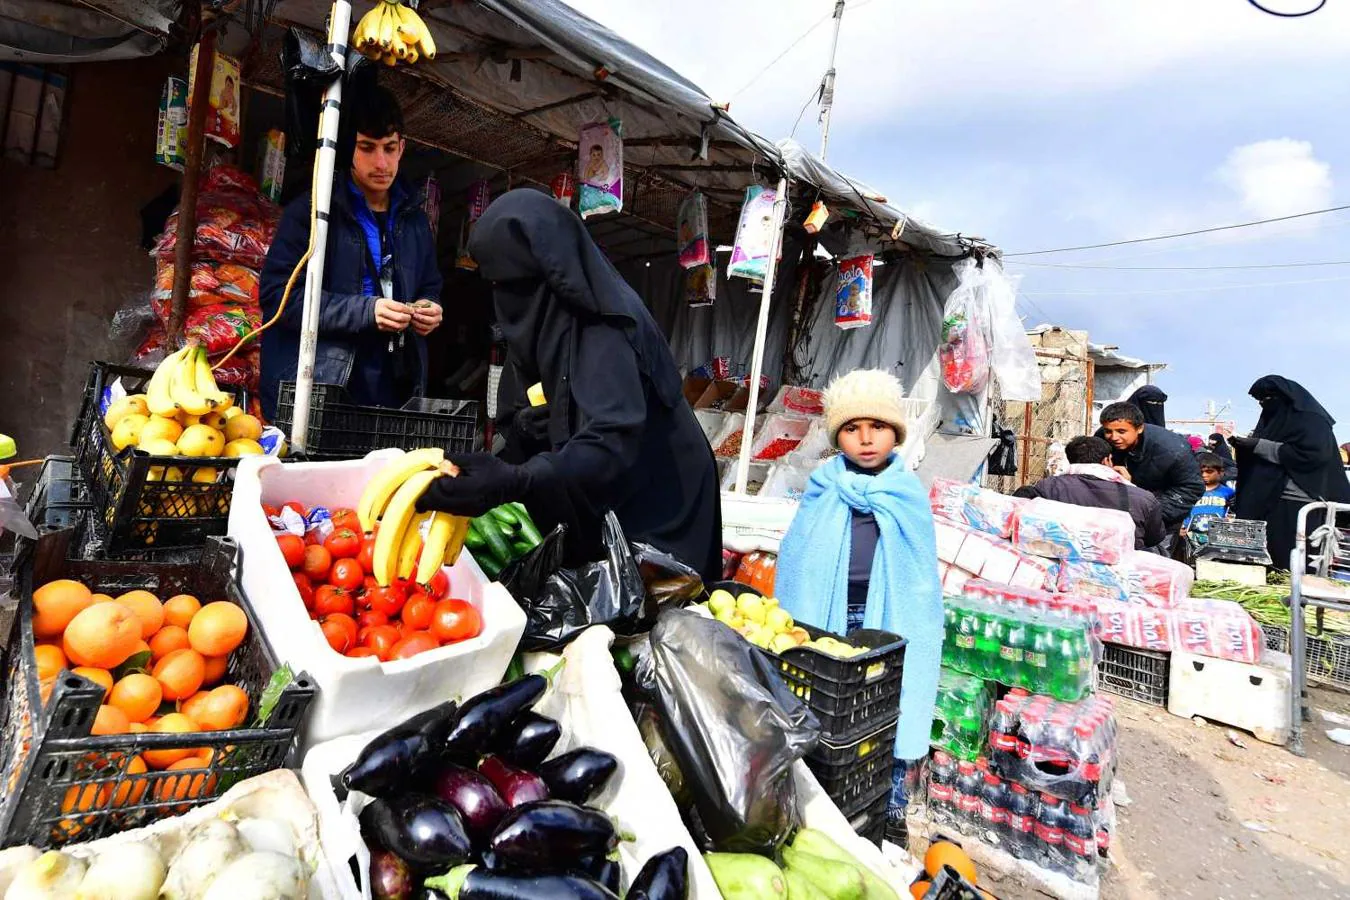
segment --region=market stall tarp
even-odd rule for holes
[[[178,0],[104,0],[83,6],[44,0],[0,0],[0,61],[16,61],[37,64],[52,64],[119,60],[152,55],[164,49],[166,35],[177,13]]]

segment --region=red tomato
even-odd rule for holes
[[[363,587],[363,575],[359,564],[354,558],[336,559],[332,565],[328,577],[328,582],[333,585],[354,593]]]
[[[301,572],[297,572],[293,574],[293,580],[297,590],[307,610],[313,610],[315,598],[315,590],[308,577]]]
[[[306,546],[321,546],[322,542],[319,536],[319,530],[316,528],[307,531],[304,538],[304,542]]]
[[[294,510],[303,520],[307,515],[307,511],[303,505],[296,501],[287,501],[281,506]]]
[[[360,613],[357,618],[358,625],[363,629],[368,627],[389,625],[390,621],[388,616],[382,612],[368,609]]]
[[[448,598],[436,603],[430,630],[440,643],[452,643],[476,637],[482,632],[482,619],[476,607],[462,599]]]
[[[377,587],[367,594],[371,609],[382,613],[390,619],[400,615],[404,607],[407,597],[407,593],[395,584],[388,587]]]
[[[450,580],[443,567],[436,571],[427,586],[427,592],[433,599],[441,600],[447,597],[450,591]]]
[[[315,545],[305,547],[303,561],[303,571],[312,581],[318,583],[326,581],[332,564],[332,557],[328,550],[321,546]]]
[[[355,620],[348,615],[339,613],[323,617],[320,622],[321,628],[330,646],[338,653],[346,653],[351,647],[355,646],[358,630]]]
[[[304,562],[305,546],[301,538],[293,534],[283,533],[276,536],[278,546],[289,568],[293,571],[299,569]]]
[[[321,618],[334,614],[354,615],[355,609],[354,598],[350,592],[342,588],[326,584],[321,586],[316,590],[314,602],[314,613]]]
[[[348,528],[336,528],[324,542],[323,546],[330,552],[334,559],[356,558],[361,550],[362,540],[358,533]]]
[[[373,576],[365,575],[363,581],[363,591],[368,594],[380,588],[377,580]]]
[[[379,658],[379,655],[374,648],[363,646],[358,646],[347,651],[345,654],[348,658],[365,658],[363,657]]]
[[[358,514],[355,510],[348,508],[338,508],[331,511],[331,520],[335,530],[349,529],[359,536],[362,531]]]
[[[439,645],[435,637],[427,631],[420,630],[409,633],[391,648],[390,659],[406,659],[428,650],[436,649]]]
[[[264,513],[269,519],[281,516],[280,515],[280,508],[276,506],[267,504],[263,504],[262,507]]]
[[[363,538],[361,547],[357,557],[364,571],[368,574],[373,571],[374,536],[368,536]]]
[[[381,660],[387,660],[391,658],[392,650],[402,639],[402,635],[398,629],[391,625],[384,625],[365,629],[358,637],[358,643],[376,650]]]
[[[418,631],[428,629],[431,625],[435,610],[435,602],[424,594],[418,593],[411,596],[404,605],[401,612],[401,618],[406,627]]]

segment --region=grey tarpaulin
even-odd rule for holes
[[[152,55],[161,51],[165,45],[164,37],[177,15],[178,0],[102,0],[94,9],[46,0],[0,0],[0,61],[20,61],[40,65],[126,59]]]

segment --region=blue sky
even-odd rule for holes
[[[838,168],[877,187],[901,208],[949,229],[982,235],[1011,253],[1125,239],[1279,216],[1350,202],[1350,3],[1336,0],[1306,19],[1275,19],[1238,0],[849,0],[844,19],[829,159]],[[1118,346],[1127,354],[1170,364],[1159,377],[1173,417],[1198,417],[1207,401],[1231,403],[1240,428],[1251,428],[1258,411],[1245,392],[1255,378],[1273,371],[1303,382],[1338,419],[1341,440],[1350,440],[1350,391],[1342,374],[1350,357],[1350,266],[1190,271],[1058,268],[1064,264],[1122,267],[1232,266],[1350,260],[1349,210],[1293,222],[1160,243],[1031,257],[1007,269],[1021,276],[1019,309],[1030,325],[1046,321],[1089,331],[1094,341]],[[828,50],[829,26],[822,24],[746,88],[763,68],[833,9],[833,0],[687,0],[677,4],[605,0],[567,1],[667,61],[717,99],[732,98],[732,115],[772,139],[787,136],[819,78]],[[819,140],[813,105],[802,118],[796,137],[814,149]],[[1316,0],[1266,0],[1266,6],[1291,12]]]

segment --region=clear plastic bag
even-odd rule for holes
[[[1135,524],[1129,514],[1120,510],[1083,507],[1035,497],[1019,508],[1015,519],[1012,537],[1014,544],[1025,551],[1039,556],[1067,560],[1118,564],[1134,551]]]
[[[959,283],[945,304],[940,356],[945,384],[954,393],[978,393],[984,390],[992,373],[998,378],[1003,399],[1032,402],[1041,400],[1041,378],[1034,351],[1015,310],[1015,285],[996,262],[985,260],[982,266],[974,260],[964,260],[953,267]]]
[[[944,306],[939,355],[944,383],[948,390],[957,394],[974,394],[983,391],[988,383],[991,353],[987,322],[977,288],[970,278],[964,278],[948,298]]]
[[[1188,597],[1195,580],[1195,571],[1187,565],[1157,554],[1132,550],[1123,559],[1121,568],[1130,600],[1148,606],[1172,608]]]
[[[662,612],[650,636],[652,675],[660,736],[683,776],[683,787],[692,800],[691,812],[698,814],[690,829],[710,850],[772,854],[801,823],[792,769],[794,764],[815,747],[820,735],[819,723],[807,706],[791,692],[768,658],[724,624],[694,612],[674,609]]]
[[[991,754],[988,769],[999,776],[1091,809],[1110,794],[1116,767],[1116,726],[1113,701],[1102,694],[1075,703],[1056,702],[1047,697],[1012,693],[997,705],[990,724]]]
[[[983,488],[973,483],[938,478],[933,481],[930,491],[930,503],[935,516],[966,525],[972,529],[1005,538],[1011,535],[1015,513],[1026,501]]]

